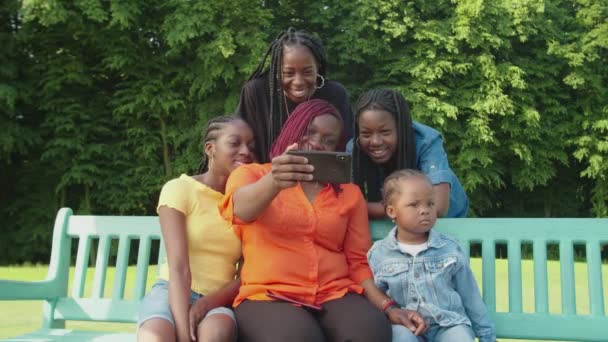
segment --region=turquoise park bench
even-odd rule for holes
[[[498,337],[549,340],[608,341],[608,322],[605,305],[606,298],[602,283],[601,260],[601,248],[608,243],[608,219],[505,219],[471,218],[467,219],[440,219],[435,229],[459,238],[467,252],[472,244],[481,244],[483,297],[496,324]],[[145,292],[153,242],[161,239],[158,217],[108,216],[93,216],[73,215],[71,209],[63,208],[58,213],[54,226],[51,259],[47,277],[44,281],[31,282],[0,280],[0,300],[44,300],[42,327],[37,331],[7,340],[12,341],[134,341],[134,333],[121,333],[82,331],[65,329],[65,321],[120,322],[135,323],[139,303]],[[577,313],[575,290],[577,280],[574,275],[574,244],[585,245],[588,284],[589,312]],[[561,313],[549,312],[549,287],[547,267],[547,244],[558,244],[561,280]],[[497,293],[496,286],[496,259],[495,246],[505,242],[508,255],[508,312],[496,312]],[[521,243],[531,243],[533,248],[534,310],[530,312],[523,311]],[[376,240],[384,237],[391,227],[389,221],[372,221],[371,226],[372,238]],[[111,250],[118,242],[113,286],[105,288]],[[135,279],[127,279],[127,268],[131,245],[137,245],[137,265]],[[88,268],[95,268],[92,289],[85,291],[85,280]],[[69,277],[73,239],[78,241],[73,276]],[[95,263],[89,266],[89,255],[93,245],[97,245]],[[133,291],[125,294],[127,280]],[[159,248],[159,261],[163,258],[164,250]]]

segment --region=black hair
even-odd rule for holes
[[[198,169],[198,174],[202,174],[208,171],[209,163],[209,159],[204,151],[204,147],[207,142],[214,141],[218,138],[220,132],[226,125],[230,123],[239,120],[243,119],[234,115],[225,115],[223,116],[219,116],[209,119],[206,124],[205,129],[203,130],[201,142],[203,150],[202,157]]]
[[[413,124],[405,98],[395,90],[385,89],[374,89],[366,92],[360,96],[356,104],[355,124],[353,154],[353,171],[354,181],[359,187],[368,201],[377,202],[382,200],[381,188],[384,177],[396,170],[407,169],[417,169],[415,143]],[[398,140],[395,153],[387,163],[380,165],[373,162],[370,157],[360,150],[358,144],[359,126],[358,121],[361,114],[368,110],[383,110],[389,112],[395,120]]]
[[[269,81],[269,100],[270,107],[269,118],[268,141],[273,142],[278,135],[288,115],[287,110],[284,106],[286,99],[282,87],[282,59],[285,46],[301,45],[306,47],[310,50],[316,61],[319,75],[326,75],[327,58],[325,49],[320,39],[303,30],[297,30],[290,27],[285,31],[280,33],[271,43],[258,66],[249,79],[250,80],[260,77],[267,76]],[[268,66],[265,65],[270,56],[270,61]]]
[[[383,182],[383,203],[385,208],[392,203],[392,198],[396,195],[401,194],[401,189],[399,186],[399,182],[403,180],[414,178],[419,178],[425,180],[432,188],[432,183],[426,174],[418,170],[412,169],[401,169],[391,173]]]

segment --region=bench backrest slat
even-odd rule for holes
[[[545,240],[535,239],[533,243],[533,254],[534,258],[533,262],[534,268],[534,285],[535,307],[535,312],[540,313],[549,313],[548,302],[548,281],[547,258],[547,246]]]
[[[567,314],[576,314],[576,303],[574,294],[575,292],[574,269],[574,264],[573,245],[571,239],[566,239],[559,242],[561,283],[562,313]]]
[[[482,291],[483,299],[490,311],[496,311],[496,285],[495,281],[496,277],[495,262],[495,245],[493,240],[487,238],[483,240],[482,247]]]
[[[76,298],[82,298],[84,294],[84,291],[86,279],[86,275],[88,267],[88,260],[90,251],[91,241],[90,236],[80,236],[79,239],[77,255],[74,276],[72,284],[72,296]]]
[[[107,271],[109,254],[111,245],[111,239],[106,235],[102,235],[99,241],[97,252],[97,256],[96,260],[93,287],[92,298],[102,298],[104,295],[105,286]]]
[[[521,258],[521,241],[516,239],[510,239],[507,246],[508,260],[508,274],[509,306],[509,312],[522,313],[522,281]]]
[[[123,299],[124,295],[125,283],[128,264],[129,253],[130,247],[130,240],[126,235],[121,235],[119,241],[117,260],[115,270],[114,284],[113,297],[116,300]]]
[[[604,316],[604,303],[603,288],[601,264],[601,258],[600,243],[588,242],[586,246],[587,250],[588,283],[589,293],[589,306],[591,315],[598,316]]]
[[[161,243],[161,248],[159,248],[158,255],[158,259],[156,259],[160,262],[158,262],[157,271],[157,275],[160,274],[160,271],[162,263],[166,258],[166,252],[164,247]]]
[[[145,292],[146,281],[148,272],[151,249],[151,237],[145,237],[140,240],[138,251],[136,277],[134,291],[134,298],[141,298],[144,296]]]

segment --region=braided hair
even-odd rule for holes
[[[205,128],[203,131],[201,140],[204,151],[204,147],[207,142],[216,141],[220,134],[220,131],[226,127],[226,125],[237,120],[243,120],[237,116],[231,115],[225,115],[212,118],[207,121]],[[202,174],[208,171],[209,165],[209,159],[205,152],[203,151],[201,160],[199,164],[198,170],[198,174]]]
[[[248,80],[250,80],[261,77],[268,77],[270,106],[269,118],[268,141],[273,142],[278,135],[284,122],[289,114],[283,104],[286,100],[282,87],[282,60],[284,48],[289,46],[300,45],[307,47],[311,52],[315,59],[317,66],[318,72],[321,76],[326,74],[327,57],[325,49],[320,39],[303,30],[297,30],[290,27],[285,31],[280,33],[270,45],[260,63]],[[270,59],[269,65],[265,66],[268,59]]]
[[[432,188],[432,183],[426,174],[418,170],[410,169],[400,169],[392,173],[385,179],[383,189],[383,203],[385,208],[393,202],[393,198],[397,195],[401,194],[401,188],[399,187],[399,183],[404,180],[414,178],[418,178],[422,179],[428,183]]]
[[[270,159],[283,154],[287,147],[294,143],[299,143],[303,138],[312,122],[316,117],[329,114],[335,117],[339,122],[341,128],[343,120],[339,112],[333,105],[326,101],[321,99],[313,99],[300,103],[294,110],[287,120],[280,134],[272,145],[270,151]],[[344,147],[345,141],[345,133],[343,128],[336,149],[341,151]]]
[[[270,154],[271,159],[282,154],[288,147],[294,143],[299,143],[307,132],[309,127],[315,118],[324,115],[332,115],[339,121],[341,129],[340,139],[336,148],[338,150],[343,150],[346,141],[345,132],[343,128],[343,121],[340,113],[333,105],[326,101],[321,99],[313,99],[300,103],[294,110],[287,120],[279,135],[271,147]],[[330,184],[336,194],[341,191],[339,184]]]
[[[366,92],[360,96],[356,104],[355,125],[354,135],[358,140],[359,130],[359,119],[362,113],[368,110],[383,110],[388,112],[395,118],[398,141],[395,153],[387,163],[382,165],[374,163],[368,155],[361,152],[356,139],[353,148],[353,170],[354,181],[360,188],[367,200],[371,202],[378,202],[382,200],[382,183],[385,176],[397,170],[406,169],[417,169],[413,124],[405,98],[396,91],[388,89],[374,89]]]

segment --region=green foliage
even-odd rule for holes
[[[0,218],[8,224],[0,248],[0,263],[47,260],[49,235],[55,212],[61,206],[71,206],[81,213],[139,215],[154,215],[158,193],[163,183],[179,174],[195,172],[201,154],[200,131],[209,117],[234,111],[241,86],[258,63],[272,38],[289,26],[306,29],[321,37],[328,51],[330,65],[327,77],[344,83],[353,98],[371,87],[392,87],[402,92],[410,103],[414,118],[441,130],[450,162],[470,195],[473,216],[608,216],[608,19],[608,8],[603,0],[497,0],[443,0],[293,1],[246,2],[234,0],[215,2],[140,0],[115,1],[81,0],[71,2],[40,0],[10,0],[0,3],[0,161],[1,167]]]

